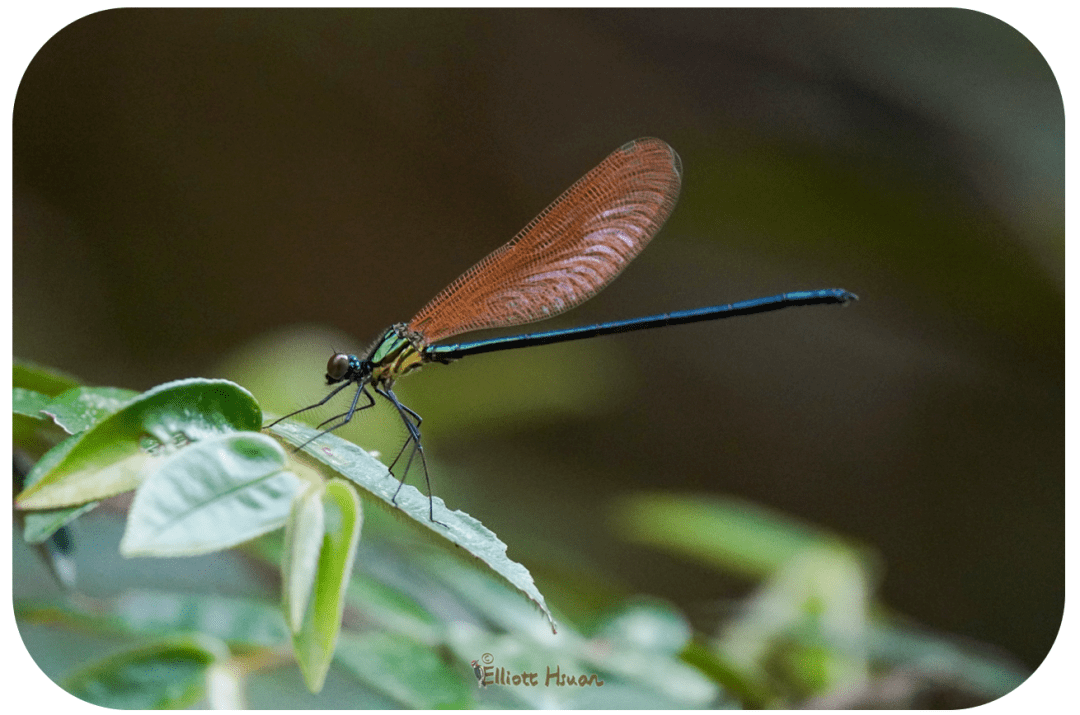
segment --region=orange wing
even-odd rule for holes
[[[461,275],[414,316],[408,327],[429,343],[476,330],[530,323],[551,317],[585,302],[609,284],[649,242],[670,215],[680,191],[682,167],[677,153],[661,139],[643,138],[622,146],[567,190],[512,239]]]

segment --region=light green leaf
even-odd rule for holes
[[[262,414],[250,393],[233,383],[222,380],[189,379],[160,385],[134,399],[121,409],[79,435],[79,440],[61,461],[17,496],[17,507],[23,509],[43,509],[71,506],[117,494],[134,488],[183,445],[234,431],[259,429]]]
[[[480,701],[502,709],[510,706],[492,699],[497,696],[509,697],[530,708],[591,709],[627,708],[634,709],[702,709],[714,706],[720,694],[719,688],[693,668],[683,663],[673,654],[637,650],[622,643],[609,643],[601,638],[587,641],[566,638],[564,631],[554,638],[548,636],[546,646],[523,639],[516,633],[497,634],[466,621],[455,621],[448,624],[446,641],[453,653],[466,664],[475,658],[485,667],[489,685]],[[513,675],[524,673],[535,674],[535,685],[513,682]]]
[[[45,419],[45,415],[41,414],[41,409],[50,402],[51,398],[45,394],[23,388],[14,387],[12,393],[12,406],[14,414],[20,415],[36,419]]]
[[[182,631],[204,633],[231,644],[248,648],[285,645],[289,639],[285,624],[277,607],[258,600],[214,594],[195,594],[132,590],[123,593],[114,599],[90,603],[77,600],[62,602],[16,601],[15,615],[24,621],[60,625],[101,632],[143,636],[162,636]]]
[[[867,648],[873,579],[856,553],[837,542],[813,544],[796,555],[762,583],[752,595],[744,600],[738,612],[726,621],[713,645],[724,660],[748,674],[767,672],[782,677],[807,692],[850,689],[866,681],[870,668]],[[806,638],[805,646],[791,643],[795,637]]]
[[[359,497],[348,482],[336,479],[327,484],[323,497],[325,535],[320,553],[314,590],[307,607],[302,628],[293,636],[294,652],[308,688],[313,692],[320,692],[333,657],[345,604],[344,595],[350,576],[360,535],[363,518]]]
[[[805,549],[814,545],[833,540],[831,536],[793,518],[741,500],[657,493],[632,495],[616,500],[612,509],[612,526],[625,539],[686,555],[726,570],[758,578],[771,574]]]
[[[438,651],[398,635],[372,631],[361,636],[342,634],[335,659],[369,687],[393,698],[408,707],[422,709],[464,708],[470,704],[470,694],[476,689],[457,672],[440,659]]]
[[[439,641],[440,622],[406,594],[395,588],[362,574],[355,574],[352,579],[347,594],[347,602],[350,608],[355,610],[382,629],[390,630],[433,647]]]
[[[114,709],[176,709],[190,707],[203,697],[206,685],[205,676],[207,670],[216,660],[227,656],[227,650],[223,643],[205,636],[172,639],[115,655],[84,668],[63,683],[63,687],[75,696],[92,703]]]
[[[271,432],[293,445],[305,444],[302,451],[346,478],[374,501],[408,517],[416,524],[469,553],[534,602],[546,616],[553,633],[556,629],[554,621],[528,570],[520,564],[509,559],[506,554],[506,545],[476,519],[461,511],[449,511],[439,497],[432,498],[435,519],[443,524],[432,522],[429,517],[429,498],[407,483],[398,491],[399,482],[384,465],[363,449],[332,434],[323,435],[313,442],[304,444],[320,433],[299,423],[283,423],[270,428]]]
[[[305,612],[314,587],[324,535],[324,511],[322,501],[325,484],[313,484],[300,496],[294,500],[286,526],[282,557],[282,585],[283,609],[290,628],[295,633],[301,629]]]
[[[677,655],[686,647],[692,636],[692,630],[684,615],[673,607],[663,602],[642,600],[623,605],[613,612],[606,614],[598,626],[594,635],[611,644],[613,648],[651,653],[653,657]]]
[[[41,411],[53,418],[54,422],[70,434],[83,431],[110,414],[115,412],[139,394],[135,391],[113,387],[76,387],[51,399],[47,405],[43,406]]]
[[[125,592],[112,605],[112,612],[129,630],[143,633],[193,631],[208,634],[227,642],[248,647],[284,645],[288,640],[286,629],[277,608],[258,600],[212,594],[186,594],[138,590]]]
[[[585,649],[582,653],[583,660],[604,671],[615,674],[640,687],[647,687],[680,703],[680,707],[704,708],[713,703],[720,693],[716,685],[700,672],[679,659],[680,653],[690,642],[692,631],[684,616],[671,607],[659,602],[636,602],[623,607],[602,622],[595,637],[609,646],[605,650]]]
[[[609,673],[584,663],[571,649],[538,647],[511,634],[496,634],[464,621],[449,623],[448,645],[465,668],[474,659],[483,667],[487,688],[478,690],[475,678],[468,681],[484,707],[498,709],[518,708],[543,709],[669,709],[688,706],[683,700],[664,697],[626,681],[621,683]],[[555,638],[548,638],[556,641],[564,637],[561,633]]]
[[[293,473],[284,470],[285,452],[275,440],[259,433],[247,432],[201,441],[175,454],[148,476],[135,495],[120,548],[124,556],[183,556],[207,553],[231,547],[284,525],[294,496],[300,486],[300,480]]]

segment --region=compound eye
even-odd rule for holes
[[[350,356],[341,353],[337,353],[330,358],[327,365],[327,376],[333,383],[344,379],[349,369],[350,363]]]

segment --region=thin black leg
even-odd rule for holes
[[[347,411],[331,417],[316,425],[315,429],[320,429],[325,425],[338,419],[345,418],[340,424],[330,429],[336,429],[348,423],[352,418],[355,412],[359,412],[374,406],[375,402],[369,393],[368,394],[365,389],[364,394],[368,400],[368,404],[361,407],[355,407],[356,402],[356,398],[354,397],[353,405]]]
[[[376,392],[384,397],[394,405],[407,429],[409,436],[391,467],[397,463],[410,441],[413,445],[398,487],[392,500],[395,505],[397,496],[404,484],[409,470],[416,455],[419,454],[425,477],[425,481],[429,496],[429,520],[448,528],[447,524],[434,519],[432,492],[426,459],[421,441],[419,428],[422,418],[415,412],[401,403],[391,389],[383,389],[375,387]]]
[[[395,458],[390,465],[388,469],[392,470],[403,454],[405,449],[409,444],[414,442],[413,437],[417,438],[416,442],[418,445],[419,433],[419,428],[423,420],[420,415],[403,404],[399,402],[397,404],[411,416],[415,421],[415,429],[409,428],[410,436],[402,446]],[[399,414],[404,419],[404,415],[401,414],[399,409]],[[414,454],[410,453],[410,460]],[[408,422],[406,419],[406,424],[408,427]]]
[[[297,450],[301,449],[312,442],[325,435],[341,427],[350,422],[356,412],[371,408],[375,403],[373,397],[367,392],[366,385],[361,385],[358,389],[347,412],[343,413],[344,419],[340,422],[320,432],[299,446]],[[357,409],[357,404],[361,394],[367,398],[368,404]],[[343,416],[342,414],[320,423],[319,428],[328,422]]]
[[[324,398],[318,402],[290,413],[277,419],[263,427],[265,429],[273,426],[288,418],[323,405],[352,383],[345,382],[333,390]]]

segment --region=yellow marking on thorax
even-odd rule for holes
[[[419,337],[410,335],[403,324],[395,324],[387,333],[372,352],[373,367],[372,372],[372,382],[390,387],[397,378],[422,366],[425,362]]]

